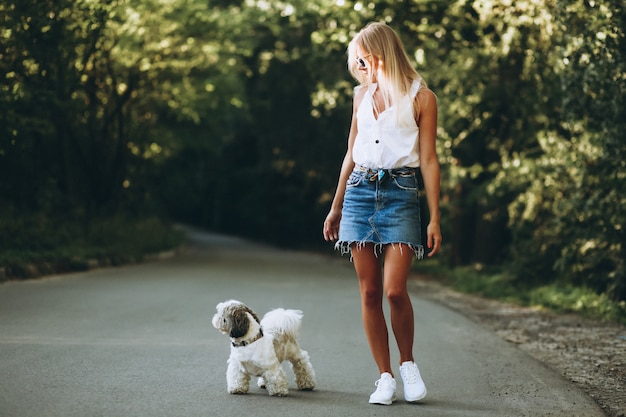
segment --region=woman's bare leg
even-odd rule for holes
[[[385,251],[384,266],[384,291],[390,306],[392,328],[397,342],[400,355],[400,364],[407,361],[413,361],[414,323],[414,314],[411,301],[408,293],[407,282],[414,256],[414,252],[406,244],[395,244],[388,245]]]
[[[362,317],[366,335],[372,354],[381,374],[387,372],[393,375],[390,363],[389,342],[389,336],[382,305],[383,291],[382,268],[382,255],[376,256],[373,244],[366,244],[362,246],[353,245],[352,252],[353,262],[358,279],[361,297]]]

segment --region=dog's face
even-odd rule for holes
[[[212,323],[214,327],[222,333],[233,338],[243,337],[248,331],[250,324],[250,319],[259,322],[257,315],[248,307],[239,301],[235,300],[229,300],[221,303],[216,306],[217,313],[213,316]]]

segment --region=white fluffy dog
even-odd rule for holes
[[[244,394],[248,392],[251,376],[259,377],[257,382],[259,387],[266,388],[270,396],[288,396],[288,385],[286,376],[280,364],[285,360],[290,362],[299,390],[313,390],[315,386],[315,374],[307,352],[301,349],[297,341],[303,315],[301,310],[274,309],[265,314],[262,320],[247,306],[236,300],[230,300],[216,305],[217,312],[211,321],[215,328],[231,338],[231,348],[227,371],[227,389],[230,394]]]

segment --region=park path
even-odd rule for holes
[[[477,324],[439,304],[412,293],[416,318],[415,355],[430,393],[421,405],[406,404],[402,398],[391,407],[368,405],[367,400],[377,376],[361,326],[357,284],[348,257],[326,256],[273,249],[234,238],[189,229],[189,243],[175,257],[155,262],[0,284],[0,417],[115,417],[272,416],[357,417],[386,415],[435,417],[472,416],[514,417],[518,416],[591,417],[604,415],[590,398],[523,352]],[[245,397],[226,394],[225,373],[229,349],[229,341],[209,324],[217,303],[231,298],[242,300],[261,315],[271,307],[299,308],[305,313],[301,344],[309,353],[317,373],[318,388],[312,392],[291,391],[288,398],[271,398],[255,386]],[[290,387],[295,388],[289,369]]]

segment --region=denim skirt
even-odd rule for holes
[[[379,170],[356,166],[347,181],[339,232],[339,238],[335,246],[342,254],[351,252],[353,246],[361,246],[372,242],[376,255],[380,254],[387,245],[406,244],[420,260],[424,254],[421,231],[418,172],[416,168],[403,168]]]

